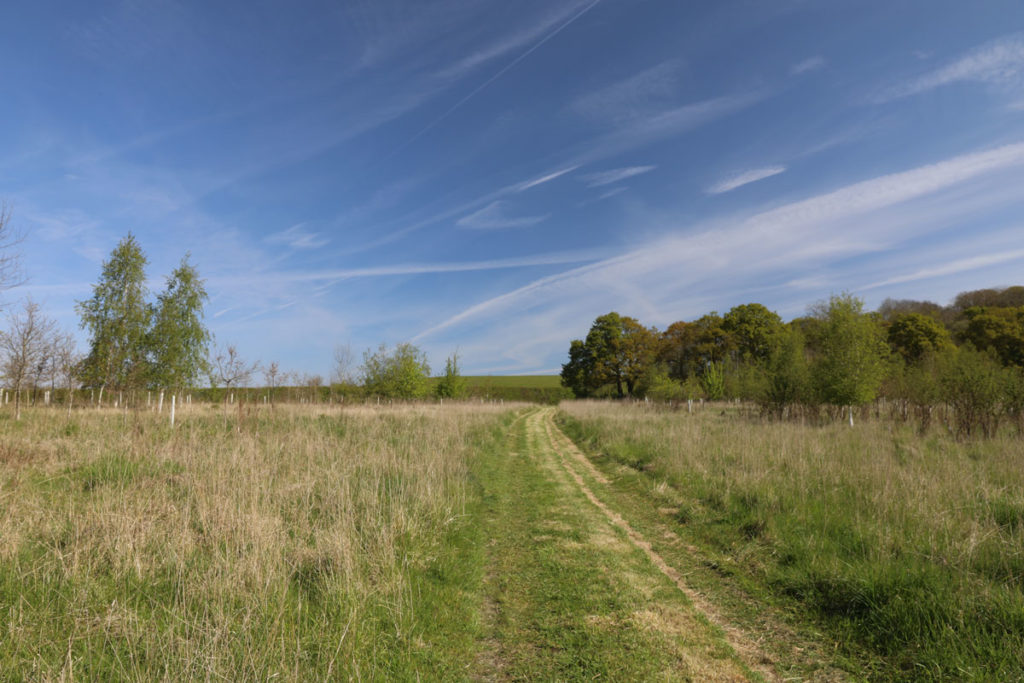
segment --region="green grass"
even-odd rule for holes
[[[563,471],[548,443],[538,432],[529,430],[529,414],[512,433],[511,455],[485,457],[478,463],[489,559],[485,593],[491,614],[484,633],[488,643],[480,676],[497,669],[508,680],[699,680],[714,672],[738,676],[742,670],[723,641],[691,609],[682,594],[618,533],[612,529]]]
[[[715,409],[694,414],[615,404],[564,404],[563,426],[610,474],[644,492],[634,505],[670,510],[675,532],[697,547],[706,567],[755,597],[794,611],[799,622],[823,629],[849,668],[875,678],[1010,680],[1024,678],[1024,507],[1024,443],[1010,437],[977,444],[962,444],[937,431],[920,438],[910,427],[869,421],[852,430],[845,426],[807,427],[790,424],[764,424]]]
[[[560,401],[573,397],[571,391],[561,385],[560,377],[555,375],[509,376],[466,376],[467,394],[473,398],[510,401],[519,401],[546,404],[556,404]]]

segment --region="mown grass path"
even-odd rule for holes
[[[470,674],[478,680],[574,680],[599,678],[617,680],[742,680],[774,677],[751,648],[733,648],[740,635],[726,633],[693,604],[679,575],[658,557],[647,542],[593,492],[604,481],[553,423],[554,409],[529,409],[511,426],[509,452],[488,457],[479,470],[489,542],[484,588],[483,645]]]

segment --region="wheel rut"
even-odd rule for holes
[[[525,422],[526,429],[533,437],[534,448],[553,457],[575,487],[600,513],[609,524],[621,532],[632,546],[643,553],[652,566],[685,596],[695,610],[709,623],[721,631],[726,641],[740,661],[757,677],[772,681],[782,680],[772,665],[772,660],[749,635],[723,618],[710,602],[686,583],[681,573],[665,561],[646,537],[629,524],[623,516],[610,507],[595,494],[595,490],[611,483],[558,427],[553,420],[555,408],[539,410],[528,415]],[[736,681],[731,674],[724,677]]]

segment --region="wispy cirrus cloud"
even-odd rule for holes
[[[694,102],[661,110],[578,144],[566,151],[566,167],[536,178],[503,187],[477,198],[438,212],[425,218],[416,220],[353,250],[363,251],[392,243],[428,226],[469,211],[475,212],[458,220],[457,224],[468,228],[464,221],[471,221],[473,216],[486,218],[488,213],[499,211],[503,202],[501,198],[559,177],[586,165],[646,146],[671,137],[684,134],[701,126],[749,107],[766,98],[770,93],[763,89]],[[610,198],[626,189],[616,188],[602,195],[600,199]],[[533,223],[544,221],[548,216],[535,216]],[[501,227],[517,227],[512,224]]]
[[[706,189],[707,194],[721,194],[754,182],[783,173],[787,170],[785,166],[778,165],[763,168],[755,169],[736,174],[714,184]]]
[[[593,316],[610,309],[631,310],[653,324],[665,324],[681,315],[680,301],[690,308],[708,306],[728,295],[741,299],[773,287],[784,289],[793,285],[793,271],[839,264],[854,256],[878,255],[898,244],[918,244],[950,210],[951,204],[931,201],[939,192],[949,201],[965,203],[971,208],[983,202],[1000,211],[1020,198],[999,189],[1004,185],[1018,186],[1024,165],[1024,142],[955,157],[939,162],[863,181],[723,224],[710,223],[684,235],[670,235],[654,240],[627,253],[545,277],[477,303],[423,330],[414,340],[437,340],[458,334],[463,325],[487,323],[490,337],[478,340],[481,346],[501,340],[506,349],[521,341],[523,366],[546,367],[552,359],[549,345],[529,342],[530,335],[540,334],[552,320],[584,330]],[[888,279],[894,282],[976,268],[1023,255],[987,256],[939,266],[926,266],[909,276]],[[725,292],[720,277],[727,271],[734,284]],[[834,272],[821,282],[843,287]],[[808,293],[801,289],[804,305]]]
[[[1014,34],[981,45],[953,62],[903,83],[884,90],[872,99],[876,102],[884,102],[918,94],[958,82],[976,82],[1011,90],[1017,93],[1024,87],[1024,34]]]
[[[801,61],[791,66],[789,71],[790,75],[798,75],[819,70],[825,67],[826,63],[825,59],[821,56],[814,56]]]
[[[608,199],[622,193],[626,191],[627,188],[619,186],[608,190],[599,195],[598,200]]]
[[[570,106],[573,110],[589,119],[602,122],[622,123],[639,118],[648,117],[672,108],[678,94],[678,83],[682,62],[673,59],[665,61],[578,97]]]
[[[519,184],[514,187],[514,191],[521,192],[546,183],[556,179],[573,171],[578,169],[580,165],[573,165],[573,166],[555,171],[534,179]]]
[[[683,134],[747,108],[765,99],[770,93],[764,90],[756,90],[698,101],[668,108],[662,108],[642,116],[633,117],[628,123],[616,126],[610,131],[597,136],[583,144],[573,158],[575,163],[582,165],[611,157],[649,145],[659,141]]]
[[[397,147],[386,159],[399,153],[419,139],[423,135],[434,128],[467,103],[492,85],[529,56],[597,6],[602,0],[590,0],[590,2],[574,13],[567,19],[550,30],[546,34],[485,80]]]
[[[460,219],[456,223],[459,227],[486,230],[527,227],[538,224],[547,219],[550,215],[520,216],[513,216],[508,213],[508,202],[501,200],[496,200],[484,207]]]
[[[503,36],[498,37],[448,66],[436,72],[435,76],[443,80],[458,79],[479,67],[487,63],[541,39],[547,34],[575,16],[586,7],[596,3],[591,0],[577,0],[556,6],[530,24]]]
[[[632,177],[647,173],[655,169],[656,165],[648,165],[644,166],[636,166],[619,168],[587,174],[581,177],[590,187],[598,187],[613,184]]]
[[[316,232],[310,232],[304,229],[305,224],[301,223],[292,226],[282,231],[271,234],[264,238],[264,242],[273,245],[281,245],[296,249],[313,249],[323,247],[330,243],[329,239]]]
[[[554,252],[523,257],[469,261],[418,263],[403,263],[362,267],[299,271],[264,271],[257,276],[243,275],[211,278],[210,282],[219,286],[239,286],[296,284],[364,278],[397,277],[435,274],[458,273],[580,263],[599,260],[607,255],[607,250],[583,249],[584,250]]]
[[[1017,249],[973,256],[954,260],[941,264],[920,269],[913,272],[884,279],[861,287],[862,290],[869,290],[892,285],[952,275],[1024,259],[1024,249]]]

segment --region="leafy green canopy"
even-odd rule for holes
[[[636,319],[611,312],[595,319],[585,341],[573,340],[570,346],[570,361],[562,367],[562,383],[578,396],[587,396],[606,384],[614,385],[617,396],[633,395],[634,391],[654,359],[657,339],[653,332],[639,323]]]
[[[826,307],[818,312],[823,324],[819,353],[812,368],[815,384],[823,400],[834,405],[846,406],[863,404],[874,400],[886,370],[885,359],[889,351],[883,340],[881,329],[872,318],[863,312],[863,301],[851,295],[843,294],[831,297]]]
[[[467,393],[467,379],[461,375],[460,369],[458,363],[458,354],[456,353],[446,359],[445,371],[444,374],[438,381],[435,388],[435,392],[439,398],[463,398]]]
[[[368,394],[388,397],[408,399],[425,397],[429,392],[429,376],[430,370],[425,354],[417,347],[409,343],[402,343],[397,345],[393,351],[389,351],[386,345],[381,344],[376,352],[365,351],[362,370],[364,388]]]
[[[211,336],[203,324],[203,307],[208,296],[196,269],[189,263],[187,255],[168,279],[165,291],[158,296],[155,304],[148,304],[145,269],[148,261],[134,235],[128,234],[117,246],[103,265],[99,281],[94,285],[92,298],[76,303],[82,326],[90,334],[90,349],[80,368],[80,378],[84,386],[112,389],[129,389],[148,386],[178,389],[191,385],[206,370],[206,357]]]
[[[134,236],[129,233],[114,249],[109,259],[103,263],[100,281],[93,286],[93,294],[90,299],[78,302],[76,308],[81,318],[80,324],[90,334],[90,350],[82,365],[81,378],[85,386],[120,389],[141,385],[145,382],[148,332],[152,313],[146,302],[145,270],[147,260]]]
[[[195,267],[189,263],[188,254],[168,278],[165,291],[158,296],[153,315],[153,322],[148,341],[152,362],[150,378],[153,384],[176,389],[191,385],[208,373],[207,357],[211,336],[203,323],[203,307],[208,295]]]

